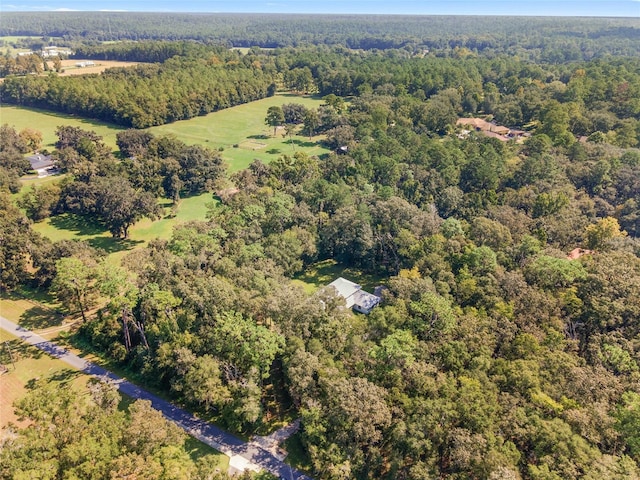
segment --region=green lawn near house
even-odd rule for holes
[[[331,259],[328,259],[308,266],[303,272],[295,276],[292,281],[294,284],[302,286],[307,293],[312,293],[329,284],[339,277],[352,281],[362,286],[366,291],[373,292],[374,288],[382,283],[383,277],[378,276],[366,273],[358,269],[351,267],[347,267]]]

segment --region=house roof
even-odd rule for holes
[[[482,130],[490,130],[494,125],[487,121],[479,118],[459,118],[456,123],[458,125],[464,125],[471,126],[474,128]]]
[[[504,126],[496,125],[495,125],[491,127],[491,131],[496,133],[504,135],[509,133],[510,129]]]
[[[506,142],[510,139],[506,137],[505,136],[495,132],[491,131],[483,131],[484,135],[491,138],[495,138],[501,141]]]
[[[359,290],[353,295],[354,299],[354,304],[363,309],[370,310],[380,302],[381,298],[377,296],[362,290]]]
[[[37,154],[31,156],[27,158],[29,161],[33,170],[38,170],[45,169],[54,165],[51,156],[45,155],[41,155]]]
[[[355,304],[354,294],[362,289],[360,285],[345,279],[341,277],[338,278],[329,284],[329,285],[335,288],[338,295],[342,296],[346,301],[346,306],[350,308]]]

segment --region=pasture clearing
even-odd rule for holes
[[[157,136],[171,134],[188,144],[198,144],[219,151],[229,167],[230,173],[246,168],[256,158],[266,164],[284,154],[293,155],[297,150],[312,155],[320,155],[330,151],[318,143],[324,136],[309,137],[294,134],[291,138],[285,137],[283,129],[278,129],[277,135],[273,136],[273,128],[264,123],[267,110],[270,106],[281,106],[287,103],[298,103],[310,108],[316,108],[323,102],[319,97],[302,96],[290,94],[280,94],[275,96],[214,112],[207,115],[146,129]],[[43,135],[43,148],[52,150],[57,140],[55,132],[57,126],[68,125],[94,131],[103,138],[103,142],[116,151],[116,134],[126,128],[120,126],[82,117],[53,112],[40,109],[11,106],[0,106],[0,124],[8,124],[19,131],[25,128],[31,128],[41,131]]]
[[[99,135],[103,137],[104,143],[114,150],[117,150],[116,141],[116,134],[124,129],[123,127],[73,115],[59,113],[38,109],[4,105],[0,107],[0,124],[7,124],[19,131],[25,128],[32,128],[41,132],[43,136],[43,141],[42,148],[50,150],[54,150],[57,139],[55,131],[58,126],[67,125],[75,127],[79,127],[85,130],[93,130]]]
[[[264,163],[268,163],[283,154],[291,155],[297,151],[302,151],[310,155],[320,155],[329,151],[317,142],[323,137],[319,136],[311,138],[294,134],[291,139],[284,137],[284,129],[278,129],[277,135],[273,136],[273,128],[265,124],[266,112],[270,106],[281,106],[288,103],[297,103],[309,108],[316,108],[322,104],[322,100],[316,97],[287,94],[279,94],[275,96],[214,112],[207,115],[147,129],[156,136],[171,134],[188,144],[199,144],[219,151],[229,166],[229,171],[234,172],[245,168],[255,159],[259,159]]]
[[[92,246],[106,251],[109,255],[109,260],[115,264],[119,264],[121,259],[131,250],[144,247],[151,240],[156,238],[169,239],[175,226],[193,220],[206,220],[207,204],[218,202],[210,192],[201,195],[188,197],[181,199],[175,211],[171,212],[171,202],[165,200],[162,206],[166,208],[163,217],[158,220],[143,219],[131,227],[127,239],[114,239],[109,232],[101,226],[91,222],[87,219],[78,215],[68,213],[55,216],[33,224],[32,229],[53,241],[66,240],[84,240]]]
[[[97,60],[69,59],[67,60],[62,60],[61,63],[63,71],[57,75],[62,76],[69,76],[91,74],[98,74],[109,68],[122,67],[130,67],[139,64],[139,62],[129,62],[119,61]],[[53,70],[53,61],[50,60],[47,62],[50,69]],[[81,67],[77,65],[88,62],[91,62],[92,64]],[[45,71],[43,75],[47,74]]]

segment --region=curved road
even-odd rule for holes
[[[252,443],[247,443],[217,427],[195,417],[188,412],[154,395],[139,387],[45,339],[31,331],[27,330],[0,316],[0,328],[16,336],[52,356],[83,372],[114,383],[120,392],[133,398],[149,400],[154,408],[162,412],[165,417],[199,440],[230,457],[230,465],[241,471],[247,469],[254,471],[266,470],[282,479],[289,480],[312,480],[312,479],[276,458],[273,454]]]

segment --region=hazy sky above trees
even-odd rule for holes
[[[479,2],[475,0],[453,0],[449,1],[437,0],[325,0],[321,2],[302,0],[243,0],[234,2],[215,0],[188,0],[181,2],[170,0],[159,0],[152,2],[141,0],[100,0],[88,2],[81,0],[10,0],[0,3],[0,11],[101,11],[121,11],[196,12],[319,13],[328,14],[361,13],[384,14],[412,14],[479,15],[530,15],[553,16],[611,16],[640,17],[640,0],[580,0],[576,1],[560,0],[532,0],[520,2],[514,2],[510,0],[495,0],[491,2]]]

